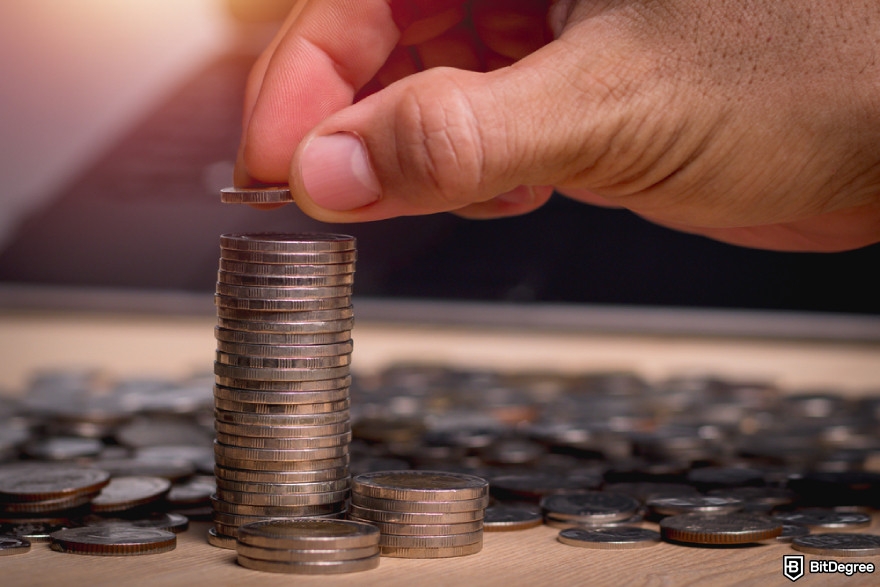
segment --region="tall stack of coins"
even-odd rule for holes
[[[412,470],[363,473],[352,478],[352,492],[349,519],[372,523],[380,529],[379,547],[383,556],[406,558],[443,558],[475,554],[482,549],[483,520],[489,497],[488,481],[476,476],[456,473]]]
[[[237,527],[261,519],[343,515],[350,485],[348,464],[351,435],[349,399],[352,315],[351,294],[356,253],[353,236],[310,234],[230,234],[221,236],[221,254],[215,300],[217,310],[215,378],[214,396],[216,440],[214,445],[217,492],[213,499],[214,521],[211,544],[233,548]]]

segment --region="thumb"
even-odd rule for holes
[[[630,112],[636,90],[623,83],[621,69],[632,70],[635,59],[608,56],[607,51],[579,50],[556,40],[509,67],[484,74],[441,67],[414,74],[323,120],[303,139],[292,159],[290,181],[296,202],[309,215],[326,222],[353,222],[457,210],[481,217],[525,212],[544,203],[552,190],[530,186],[599,186],[614,173],[601,167],[612,154],[624,154],[618,141],[634,123]],[[639,79],[638,73],[630,73],[626,79]],[[645,149],[626,147],[636,153]]]

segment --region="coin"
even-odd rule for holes
[[[269,494],[280,496],[305,493],[312,494],[349,490],[350,481],[348,477],[342,477],[338,479],[314,482],[280,483],[263,483],[239,482],[217,479],[218,497],[223,498],[221,491],[227,491],[244,493]]]
[[[812,508],[785,512],[780,512],[773,515],[773,519],[783,523],[805,526],[811,529],[818,529],[827,530],[838,529],[842,530],[868,527],[871,523],[871,515],[855,512],[841,512],[828,509]]]
[[[233,377],[215,376],[215,383],[219,386],[246,391],[271,392],[303,392],[347,389],[351,382],[350,374],[345,376],[327,380],[301,381],[282,381],[243,379]]]
[[[152,554],[171,551],[176,547],[176,535],[172,532],[151,528],[140,528],[112,526],[92,526],[64,529],[52,534],[50,547],[54,550],[68,553],[111,556]]]
[[[375,498],[363,495],[359,489],[352,492],[351,503],[366,508],[378,510],[417,513],[449,513],[466,512],[485,509],[489,502],[489,497],[485,496],[480,498],[465,500],[433,501],[423,501],[392,499]]]
[[[348,454],[348,446],[337,446],[309,449],[259,449],[226,445],[215,441],[214,449],[217,456],[224,459],[281,462],[322,460],[339,458]]]
[[[478,553],[482,550],[482,541],[468,545],[451,547],[432,548],[380,546],[382,556],[405,558],[447,558],[470,555]]]
[[[657,531],[635,527],[619,527],[617,528],[599,528],[593,529],[571,528],[560,531],[557,538],[559,542],[572,546],[601,549],[629,549],[653,546],[660,543],[661,536]]]
[[[348,355],[353,351],[353,342],[349,340],[342,343],[323,345],[257,345],[238,343],[231,343],[224,341],[217,341],[217,351],[242,355],[285,358],[303,358]]]
[[[248,332],[216,327],[214,333],[217,340],[250,344],[283,345],[309,345],[342,343],[351,339],[351,331],[315,333],[278,333]]]
[[[720,515],[688,514],[667,517],[660,521],[661,534],[664,540],[694,544],[704,544],[725,545],[751,543],[774,538],[782,532],[782,524],[767,517],[749,514],[736,513]]]
[[[217,465],[227,468],[240,469],[263,472],[290,472],[315,471],[349,465],[349,456],[346,452],[345,456],[318,460],[300,460],[278,461],[269,460],[264,461],[249,459],[239,459],[226,457],[221,454],[215,455]]]
[[[155,512],[147,517],[130,519],[120,518],[112,518],[90,521],[85,525],[92,526],[127,526],[137,528],[150,528],[170,531],[176,533],[180,533],[186,531],[189,526],[189,519],[185,516],[175,513],[159,512]]]
[[[218,270],[244,275],[285,276],[293,277],[315,275],[329,275],[341,273],[351,273],[355,267],[355,263],[351,261],[339,261],[331,263],[318,263],[312,262],[287,265],[258,263],[246,261],[237,261],[229,259],[220,258]]]
[[[438,548],[461,547],[481,543],[483,534],[482,529],[476,531],[442,535],[403,535],[382,533],[378,544],[382,547],[413,548]]]
[[[14,536],[0,535],[0,556],[14,555],[27,553],[30,549],[31,543],[26,539]]]
[[[213,527],[207,531],[207,540],[210,545],[220,548],[235,550],[236,546],[236,538],[233,536],[229,536],[221,534]]]
[[[275,287],[243,286],[226,284],[218,281],[215,290],[215,294],[248,299],[267,300],[297,300],[321,298],[334,298],[352,295],[352,287],[346,285],[308,288],[302,287],[283,288]],[[277,266],[286,269],[286,265]]]
[[[656,513],[664,516],[691,513],[722,514],[738,512],[743,508],[743,501],[734,497],[695,495],[697,496],[660,496],[649,498],[646,504]]]
[[[219,317],[237,320],[267,321],[274,322],[297,322],[339,320],[350,318],[354,315],[353,307],[351,305],[338,308],[322,310],[298,311],[273,311],[237,309],[218,307],[216,312]]]
[[[242,425],[254,425],[270,427],[315,426],[342,423],[349,421],[349,413],[348,408],[341,405],[334,410],[316,413],[294,414],[263,414],[215,409],[214,413],[216,423],[228,423]],[[347,404],[349,400],[340,400],[336,402],[328,402],[332,405],[339,404]],[[293,406],[319,406],[323,404],[293,404]],[[309,408],[303,408],[305,412]]]
[[[8,522],[0,523],[0,536],[7,537],[21,538],[29,542],[49,542],[51,533],[71,526],[80,525],[67,520],[60,520],[46,521],[25,519],[12,522]]]
[[[126,476],[122,477],[114,477],[91,502],[91,509],[96,512],[114,512],[128,510],[162,499],[171,489],[171,482],[165,478],[142,476]]]
[[[357,257],[355,249],[346,251],[326,252],[283,252],[243,251],[221,248],[220,258],[233,261],[264,265],[282,265],[293,266],[299,264],[311,265],[318,264],[338,264],[355,262]]]
[[[239,298],[215,294],[214,302],[217,307],[221,307],[257,311],[310,311],[325,310],[345,307],[351,304],[351,296],[342,296],[334,298],[316,298],[296,300],[256,299]]]
[[[479,531],[483,529],[483,524],[482,520],[451,524],[407,524],[380,522],[372,520],[358,519],[353,516],[349,516],[350,519],[371,524],[377,527],[383,536],[388,535],[417,536],[429,536],[471,533]]]
[[[540,505],[545,516],[550,515],[558,519],[579,520],[588,521],[592,523],[611,522],[630,518],[638,512],[640,505],[636,499],[623,494],[606,492],[591,491],[578,493],[549,495],[543,498]]]
[[[295,335],[348,332],[354,327],[354,321],[350,318],[337,320],[292,322],[267,322],[235,320],[219,317],[217,321],[218,327],[253,333],[261,333]]]
[[[220,194],[222,203],[251,204],[287,203],[295,201],[288,186],[267,186],[265,187],[251,188],[229,187],[221,189]]]
[[[271,493],[267,494],[261,493],[251,493],[235,491],[231,491],[218,487],[216,495],[218,499],[233,504],[238,504],[250,506],[296,507],[339,503],[344,502],[348,494],[348,489],[318,493],[297,493],[281,494]]]
[[[350,517],[365,521],[387,523],[426,525],[430,524],[455,524],[480,521],[484,518],[484,510],[476,510],[467,512],[449,513],[425,513],[391,512],[366,508],[353,504],[349,506]]]
[[[817,555],[846,557],[851,556],[873,556],[880,555],[880,535],[872,534],[842,533],[823,533],[794,538],[792,548],[799,551]]]
[[[287,233],[278,233],[265,232],[261,233],[234,233],[220,235],[220,246],[225,249],[261,251],[294,252],[332,252],[354,250],[356,246],[356,240],[353,236],[338,234]]]
[[[259,275],[249,275],[222,270],[218,270],[217,281],[223,283],[234,285],[265,287],[323,287],[345,285],[351,285],[353,281],[353,273],[340,273],[324,275],[307,275],[285,276]]]
[[[488,483],[485,479],[472,475],[438,471],[407,470],[403,471],[385,471],[366,473],[355,476],[352,480],[352,490],[364,496],[377,498],[408,501],[445,501],[478,499],[488,495]]]
[[[252,559],[265,561],[290,562],[344,561],[376,556],[380,553],[377,545],[355,548],[321,549],[288,549],[256,547],[239,541],[234,547],[238,553]]]
[[[295,519],[297,520],[274,520],[243,525],[239,531],[239,541],[248,545],[284,549],[350,549],[377,545],[380,535],[379,530],[370,524],[345,520]]]
[[[340,479],[349,477],[349,470],[347,466],[342,466],[311,471],[271,472],[264,472],[248,470],[228,469],[217,465],[214,470],[218,480],[224,480],[242,483],[307,483]]]
[[[352,436],[350,432],[335,435],[317,436],[308,436],[303,438],[251,437],[236,436],[217,432],[217,441],[222,444],[242,447],[262,449],[297,449],[320,448],[336,446],[347,446],[350,442]]]
[[[218,363],[243,367],[276,369],[329,368],[346,366],[350,364],[351,355],[343,355],[323,357],[305,358],[254,357],[246,355],[230,354],[216,350],[215,357]]]
[[[345,510],[344,504],[336,502],[332,503],[302,505],[298,506],[292,505],[279,506],[275,505],[255,505],[230,503],[215,497],[211,500],[215,511],[215,520],[220,522],[231,521],[236,525],[263,520],[267,518],[317,516],[337,513]]]
[[[809,528],[795,524],[788,524],[782,523],[782,531],[774,540],[775,542],[782,543],[791,543],[795,538],[809,535],[811,533]]]
[[[296,562],[284,562],[255,559],[240,554],[236,556],[238,564],[246,568],[266,572],[318,575],[359,572],[373,569],[379,567],[380,557],[377,555],[360,559],[333,561]]]
[[[348,387],[338,389],[318,391],[297,391],[285,392],[269,391],[265,392],[232,388],[220,385],[214,385],[214,395],[216,399],[240,403],[269,404],[275,405],[284,404],[309,404],[340,401],[350,397]]]
[[[314,436],[327,436],[347,433],[351,431],[351,423],[347,419],[341,422],[322,425],[294,425],[286,426],[274,425],[270,426],[255,424],[251,425],[228,423],[219,421],[215,421],[215,431],[234,436],[242,436],[258,438],[306,438]]]
[[[349,366],[323,369],[264,369],[232,366],[214,362],[214,373],[219,377],[231,379],[244,379],[256,381],[287,382],[328,381],[345,377],[350,373]]]
[[[35,501],[58,500],[98,492],[109,483],[110,475],[104,470],[65,466],[50,466],[38,468],[0,468],[0,501]]]
[[[504,505],[493,505],[486,508],[483,523],[483,529],[490,532],[522,530],[543,525],[543,519],[540,511],[536,509]]]
[[[329,414],[333,413],[339,415],[350,408],[350,399],[346,397],[333,401],[319,401],[312,403],[279,403],[281,404],[243,402],[222,399],[215,397],[215,407],[221,414],[221,420],[242,423],[247,423],[249,417],[267,416],[272,418],[274,424],[275,416],[282,417],[279,422],[289,420],[283,416],[307,416]],[[263,419],[254,421],[259,423]]]

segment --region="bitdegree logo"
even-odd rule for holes
[[[847,576],[851,576],[858,573],[872,573],[876,570],[874,563],[857,563],[853,562],[847,563],[843,563],[833,560],[811,560],[809,563],[809,571],[811,574],[832,573],[841,573]]]

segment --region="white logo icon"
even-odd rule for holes
[[[783,575],[790,580],[794,582],[801,578],[805,573],[804,555],[783,555]]]

